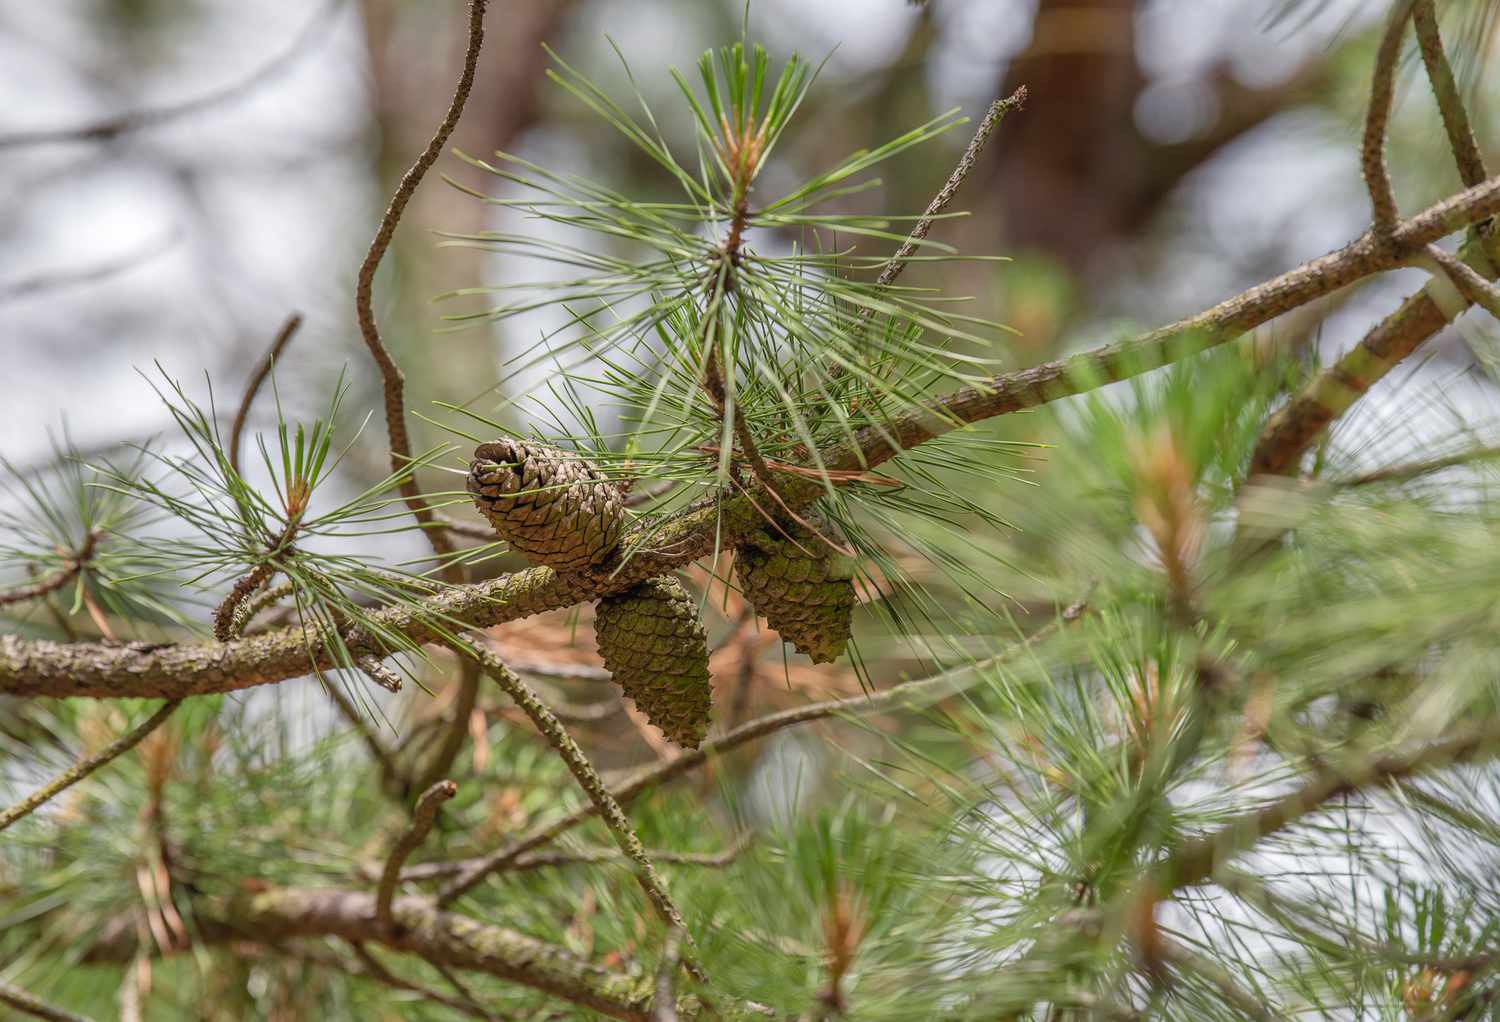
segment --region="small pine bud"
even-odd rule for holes
[[[501,536],[533,562],[564,571],[583,570],[603,564],[614,555],[626,520],[619,488],[588,461],[572,453],[544,445],[503,439],[478,446],[466,483],[477,507]]]
[[[675,577],[665,576],[646,581],[621,594],[604,598],[598,605],[596,617],[597,646],[606,668],[639,710],[673,742],[696,749],[707,731],[711,709],[711,690],[706,633],[693,598]]]
[[[801,524],[781,531],[764,528],[736,550],[735,571],[745,597],[783,639],[817,663],[831,662],[843,653],[851,634],[851,616],[857,598],[851,581],[852,567],[847,558],[830,549],[825,538],[832,535],[827,524],[818,518],[808,519],[822,537]]]

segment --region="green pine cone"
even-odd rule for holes
[[[466,484],[476,506],[505,540],[535,563],[571,572],[601,565],[613,557],[626,521],[620,489],[585,459],[561,449],[502,438],[476,448]]]
[[[779,531],[771,528],[761,530],[737,549],[734,569],[745,597],[779,635],[816,663],[832,662],[844,652],[851,634],[851,618],[856,599],[849,560],[830,549],[826,541],[800,524]],[[808,520],[826,538],[834,535],[827,523],[817,517]]]
[[[711,709],[711,690],[706,633],[692,597],[675,577],[664,576],[644,581],[624,593],[600,600],[596,615],[597,646],[607,669],[640,711],[673,742],[696,749],[707,732]]]

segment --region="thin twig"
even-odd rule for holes
[[[1392,13],[1376,55],[1370,103],[1368,108],[1361,150],[1361,165],[1372,204],[1374,233],[1377,238],[1389,238],[1394,230],[1399,215],[1385,159],[1386,136],[1393,101],[1396,64],[1406,23],[1410,16],[1414,0],[1399,0]]]
[[[114,759],[133,748],[168,718],[180,704],[182,700],[171,700],[159,707],[147,720],[94,755],[86,757],[25,798],[0,813],[0,831],[32,812],[55,796],[88,776]]]
[[[425,149],[400,180],[358,272],[355,299],[360,333],[382,376],[392,471],[400,474],[409,468],[412,458],[404,405],[404,374],[381,339],[372,307],[373,279],[408,203],[430,167],[436,162],[461,115],[473,85],[484,36],[483,20],[488,0],[470,0],[468,42],[463,67],[448,110]],[[440,559],[454,550],[443,525],[421,495],[415,478],[409,475],[400,483],[400,491]],[[452,562],[443,569],[450,581],[461,581],[462,566]]]
[[[675,925],[669,929],[665,939],[661,958],[656,974],[651,1016],[652,1022],[678,1022],[679,1018],[676,1005],[675,984],[677,972],[681,966],[681,951],[685,933]]]
[[[504,871],[513,873],[585,865],[606,865],[631,862],[616,848],[595,848],[591,849],[527,853],[514,860]],[[723,868],[732,864],[752,844],[753,834],[748,832],[723,851],[703,853],[674,851],[663,849],[647,849],[647,855],[654,863],[709,868]],[[464,871],[467,865],[464,861],[423,863],[403,869],[401,882],[425,882],[454,876]],[[361,868],[361,875],[373,880],[379,873],[379,864],[367,864]]]
[[[450,780],[442,780],[427,788],[418,799],[411,823],[391,849],[377,888],[375,903],[375,916],[377,923],[383,930],[392,931],[395,925],[392,910],[393,899],[399,882],[401,867],[405,860],[425,840],[433,825],[440,806],[457,794],[457,785]]]
[[[188,100],[155,108],[125,112],[91,124],[68,128],[31,130],[0,136],[0,149],[43,144],[103,141],[134,131],[152,127],[194,114],[240,96],[277,73],[296,58],[309,43],[324,36],[324,25],[343,5],[344,0],[332,0],[309,20],[286,49],[242,79]]]
[[[485,648],[471,647],[467,652],[476,658],[488,675],[495,680],[524,711],[557,752],[606,824],[621,851],[631,859],[637,879],[651,904],[668,926],[686,931],[685,921],[669,894],[666,885],[649,857],[620,805],[612,795],[595,769],[565,727],[540,700],[525,682],[492,652]],[[703,979],[701,971],[690,960],[687,967],[698,978]]]
[[[626,804],[664,783],[701,766],[712,757],[791,726],[842,715],[857,716],[895,709],[919,706],[962,690],[965,680],[978,671],[998,666],[1049,638],[1062,624],[1077,620],[1087,609],[1081,600],[1065,609],[1057,619],[995,656],[939,673],[932,677],[899,684],[881,692],[816,703],[764,716],[704,741],[697,750],[684,750],[672,759],[650,765],[607,792],[618,804]],[[520,857],[600,813],[596,805],[588,804],[536,828],[491,855],[460,862],[463,869],[439,894],[438,904],[445,907],[493,873],[510,868]]]
[[[0,607],[46,596],[62,588],[75,578],[83,571],[94,552],[101,534],[96,530],[89,533],[80,549],[66,557],[64,567],[38,581],[0,591]]]
[[[1461,179],[1467,187],[1477,184],[1489,177],[1484,160],[1474,136],[1468,116],[1442,43],[1434,0],[1417,0],[1413,12],[1414,25],[1422,57],[1439,109]]]
[[[88,1017],[80,1015],[49,1005],[25,991],[7,984],[0,983],[0,1003],[15,1009],[33,1017],[51,1022],[93,1022]]]
[[[230,464],[236,474],[240,474],[240,461],[243,430],[250,410],[261,386],[285,348],[302,324],[303,318],[299,312],[293,312],[283,324],[273,339],[271,344],[251,373],[231,427],[228,449]]]
[[[929,204],[908,237],[886,262],[877,278],[876,285],[882,288],[890,286],[904,271],[916,249],[927,237],[936,219],[948,206],[977,162],[994,129],[1010,112],[1023,106],[1028,94],[1025,86],[1020,86],[1009,97],[993,101],[956,166],[945,183]],[[838,379],[847,371],[842,363],[834,362],[827,367],[827,374],[832,379]],[[868,305],[861,313],[859,329],[862,333],[875,311]]]
[[[1021,85],[1009,97],[992,102],[958,163],[943,186],[931,201],[908,237],[882,268],[876,282],[879,287],[889,286],[901,275],[918,246],[926,239],[936,218],[946,209],[975,165],[993,131],[1010,112],[1021,109],[1027,98],[1027,88]]]

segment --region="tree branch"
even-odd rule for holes
[[[606,824],[620,850],[632,861],[637,879],[652,906],[672,931],[686,933],[685,921],[669,894],[665,883],[649,857],[620,805],[611,794],[595,769],[565,727],[538,698],[533,691],[490,650],[480,647],[472,647],[465,651],[475,657],[489,676],[494,679],[523,710],[556,751]],[[690,960],[686,967],[701,979],[702,972]]]
[[[1389,243],[1380,245],[1368,235],[1189,318],[1139,337],[1061,360],[998,375],[981,387],[963,387],[895,419],[886,430],[861,431],[854,444],[828,451],[822,464],[844,470],[873,467],[912,447],[970,423],[1040,405],[1138,375],[1228,341],[1269,320],[1366,277],[1401,266],[1430,243],[1500,211],[1500,178],[1493,178],[1398,224]],[[319,641],[310,641],[298,625],[224,644],[66,644],[0,635],[0,693],[20,696],[177,697],[238,690],[306,674],[315,667],[334,667]],[[421,643],[437,640],[456,623],[477,629],[596,599],[688,563],[722,545],[731,547],[764,524],[747,498],[722,494],[671,518],[660,527],[626,536],[624,547],[641,550],[615,571],[561,578],[549,568],[536,568],[471,585],[455,586],[410,606],[395,606],[374,613],[379,625]],[[793,507],[805,507],[823,493],[819,481],[782,475],[781,494]],[[347,646],[355,653],[379,653],[377,641],[369,634],[350,634]]]
[[[1182,844],[1157,870],[1159,890],[1168,891],[1210,880],[1226,862],[1268,837],[1322,808],[1331,799],[1370,787],[1396,781],[1430,769],[1488,757],[1500,752],[1500,718],[1462,729],[1444,738],[1388,754],[1372,755],[1343,769],[1322,769],[1294,791],[1261,808],[1241,815],[1216,831]]]
[[[458,786],[450,780],[442,780],[427,788],[418,799],[411,824],[394,845],[386,861],[377,889],[375,900],[375,916],[378,927],[389,930],[393,927],[392,902],[399,882],[401,866],[409,855],[422,844],[432,827],[441,804],[456,796]]]
[[[495,1017],[480,1006],[467,1001],[449,997],[397,976],[388,970],[359,942],[351,942],[351,948],[363,965],[363,970],[354,970],[340,964],[340,968],[355,976],[367,977],[390,987],[417,993],[425,999],[473,1017],[495,1022]]]
[[[0,813],[0,832],[51,799],[134,747],[166,720],[181,703],[175,699],[158,708],[148,719],[94,755],[84,758],[33,793]]]
[[[1322,370],[1268,419],[1251,457],[1249,475],[1293,474],[1303,454],[1321,432],[1417,348],[1468,308],[1470,301],[1459,281],[1448,275],[1430,281],[1422,290],[1407,298],[1396,311],[1379,323],[1335,364]],[[1485,254],[1486,242],[1477,237],[1467,240],[1458,258],[1470,265],[1481,260],[1487,268],[1491,263]],[[1425,245],[1421,255],[1430,259],[1432,248]],[[1441,266],[1453,258],[1445,254]]]
[[[391,242],[406,207],[428,170],[436,161],[461,116],[473,84],[484,35],[483,20],[488,0],[470,0],[468,42],[463,68],[447,112],[424,151],[402,177],[370,245],[357,276],[355,302],[360,333],[381,374],[392,469],[395,474],[406,470],[412,459],[404,405],[404,374],[381,339],[372,306],[373,280],[378,267]],[[440,558],[454,550],[441,522],[421,496],[415,477],[406,477],[399,486],[402,495]],[[450,581],[461,581],[461,567],[451,564],[443,569]]]

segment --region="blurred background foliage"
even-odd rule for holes
[[[1183,891],[1157,921],[1175,954],[1147,947],[1126,917],[1077,915],[1116,904],[1162,851],[1235,818],[1331,758],[1368,755],[1500,713],[1496,685],[1495,324],[1470,312],[1340,421],[1308,465],[1325,485],[1235,501],[1267,411],[1425,278],[1403,269],[1283,317],[1228,349],[1123,386],[995,421],[919,479],[975,505],[909,514],[921,486],[864,507],[857,664],[818,668],[790,654],[702,567],[688,576],[705,594],[720,726],[958,665],[977,679],[960,697],[896,717],[811,725],[741,749],[639,802],[631,815],[648,849],[718,861],[662,861],[709,972],[724,989],[809,1018],[1247,1017],[1215,969],[1283,1017],[1439,1018],[1464,986],[1493,1001],[1494,970],[1451,965],[1494,952],[1500,807],[1493,770],[1478,765],[1342,802],[1269,840],[1219,884]],[[464,43],[457,5],[380,0],[237,3],[94,0],[0,7],[0,277],[8,411],[0,431],[10,485],[0,553],[17,581],[60,569],[92,532],[130,529],[158,544],[102,558],[42,604],[7,610],[6,629],[53,637],[178,638],[218,596],[149,572],[181,557],[181,532],[56,462],[61,445],[134,478],[143,468],[121,444],[163,434],[160,450],[192,459],[140,369],[153,363],[221,415],[290,310],[306,319],[250,429],[323,416],[346,373],[345,409],[380,406],[352,315],[353,276],[383,202],[446,104]],[[755,0],[747,25],[775,53],[826,61],[762,182],[773,193],[956,107],[971,117],[1024,83],[1027,107],[1004,122],[934,238],[986,261],[911,266],[904,281],[972,297],[964,313],[1013,327],[977,354],[1020,367],[1190,313],[1361,234],[1369,218],[1357,147],[1382,5],[1348,0]],[[195,944],[188,953],[132,959],[132,947],[190,944],[194,904],[260,884],[350,885],[379,863],[411,800],[368,769],[368,749],[399,745],[408,765],[440,746],[461,685],[450,657],[410,655],[399,697],[344,677],[195,700],[139,749],[0,839],[0,977],[102,1018],[144,1004],[144,1018],[452,1018],[454,1010],[371,981],[337,942]],[[482,160],[499,148],[649,202],[676,198],[657,166],[546,78],[545,42],[615,97],[638,88],[658,112],[682,110],[668,70],[740,35],[744,7],[716,0],[513,0],[492,11],[488,49],[453,146]],[[453,443],[440,402],[554,435],[578,427],[576,408],[547,400],[548,370],[497,371],[559,322],[545,313],[455,326],[438,295],[554,273],[533,260],[440,244],[443,235],[532,230],[513,210],[466,195],[504,188],[471,163],[446,155],[410,210],[377,284],[377,310],[408,384],[418,451]],[[661,931],[594,822],[556,846],[598,860],[521,868],[485,882],[464,906],[651,982]],[[500,693],[484,692],[453,769],[466,778],[420,858],[477,856],[580,799],[566,773]],[[654,762],[670,750],[599,678],[586,608],[502,626],[492,641],[539,688],[607,773]],[[148,715],[134,703],[0,701],[0,790],[19,793]],[[1389,157],[1399,200],[1411,211],[1459,187],[1414,49],[1403,61]],[[968,141],[961,128],[881,165],[878,188],[834,199],[831,213],[920,212]],[[1457,0],[1441,7],[1481,146],[1497,155],[1492,4]],[[342,508],[387,476],[384,432],[334,422],[349,451],[326,485]],[[480,976],[464,982],[499,1018],[590,1017]],[[86,139],[39,142],[26,136],[202,97],[214,99],[158,123],[131,117]],[[1096,610],[1045,644],[998,663],[988,658],[1087,595]],[[459,490],[461,456],[435,456],[420,470],[427,492]],[[1253,560],[1233,533],[1292,526],[1295,540]],[[428,552],[418,535],[376,537],[386,564],[411,566]],[[331,563],[372,538],[329,530],[308,556]],[[445,982],[430,965],[387,958],[387,967],[428,988]],[[693,152],[691,119],[659,116],[673,147]],[[269,492],[276,465],[251,457],[244,478]],[[232,544],[201,541],[199,566],[233,555]],[[509,555],[476,562],[480,578],[521,566]],[[1446,470],[1406,474],[1401,465],[1446,454]],[[1092,927],[1120,926],[1119,941],[1083,939]]]

